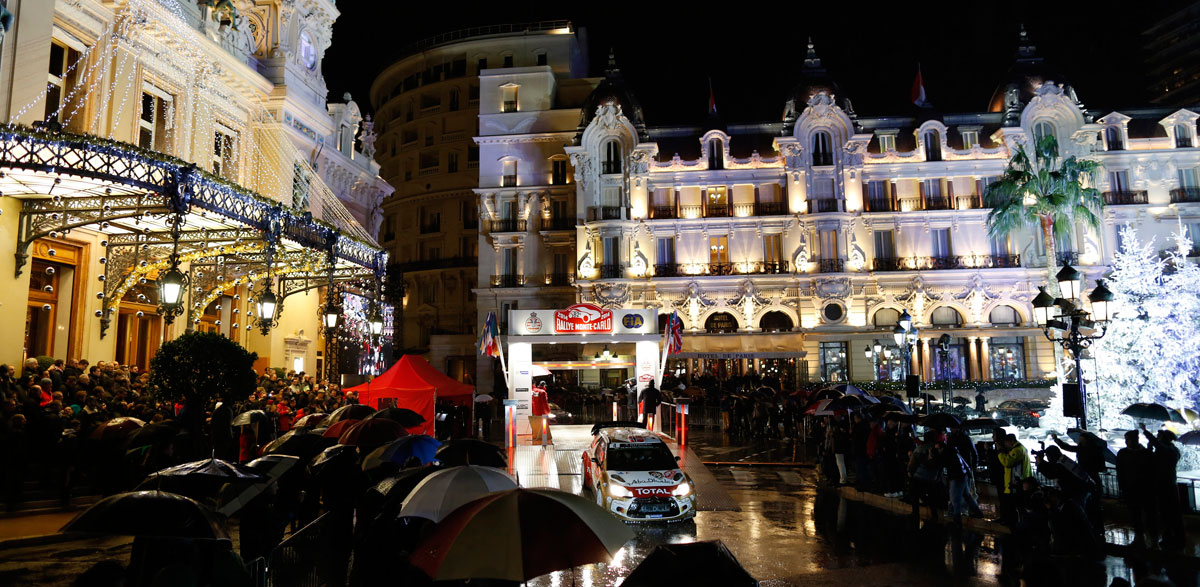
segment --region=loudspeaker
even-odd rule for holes
[[[920,379],[918,375],[908,375],[905,382],[906,396],[908,398],[920,398]]]
[[[1064,383],[1062,386],[1063,402],[1063,409],[1064,417],[1082,418],[1084,416],[1079,384],[1071,383]]]

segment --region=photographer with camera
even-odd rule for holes
[[[1085,513],[1093,536],[1099,536],[1102,541],[1103,524],[1098,489],[1090,477],[1078,463],[1064,456],[1058,446],[1051,446],[1045,449],[1044,444],[1042,450],[1034,451],[1038,470],[1046,478],[1054,481],[1061,492],[1063,500],[1071,502]]]

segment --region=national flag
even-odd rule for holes
[[[912,103],[920,107],[924,107],[928,106],[925,89],[923,83],[923,79],[920,68],[918,63],[918,70],[912,86],[911,95]]]
[[[673,355],[679,353],[682,349],[683,343],[682,339],[683,335],[683,324],[677,313],[673,311],[668,319],[667,326],[667,351],[668,355]]]
[[[478,351],[481,356],[501,357],[501,352],[499,340],[499,332],[494,312],[489,312],[479,338],[478,345]]]
[[[715,100],[715,95],[712,87],[711,78],[708,79],[710,93],[709,106],[709,114],[713,115],[717,114],[717,110]]]

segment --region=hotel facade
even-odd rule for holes
[[[1166,249],[1169,235],[1181,230],[1200,235],[1200,153],[1196,140],[1198,109],[1141,107],[1110,111],[1088,110],[1068,82],[1045,63],[1022,31],[1015,61],[981,112],[943,113],[926,108],[911,116],[875,117],[855,111],[809,43],[801,79],[783,106],[782,121],[725,125],[714,119],[694,128],[653,128],[614,62],[579,108],[560,108],[552,77],[538,70],[490,72],[480,76],[478,201],[480,224],[477,325],[493,310],[505,327],[509,310],[591,303],[606,308],[657,309],[659,318],[676,311],[686,327],[683,352],[668,364],[668,372],[725,376],[753,371],[796,381],[899,380],[903,372],[899,351],[868,358],[864,350],[890,346],[898,319],[907,310],[919,332],[907,369],[925,380],[1015,381],[1054,377],[1054,350],[1033,320],[1031,301],[1047,278],[1047,265],[1070,264],[1083,272],[1088,289],[1109,267],[1122,225],[1131,224]],[[1102,166],[1091,180],[1106,202],[1099,231],[1078,224],[1056,242],[1057,258],[1048,260],[1040,232],[1020,232],[998,239],[988,238],[983,195],[1019,146],[1052,132],[1063,154],[1091,158]],[[600,347],[556,346],[535,361],[588,359]],[[612,387],[630,374],[601,368],[580,377],[585,384]],[[952,338],[944,365],[934,342],[944,333]],[[489,359],[479,359],[480,389],[488,389]]]

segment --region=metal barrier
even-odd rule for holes
[[[1180,499],[1180,505],[1183,511],[1194,513],[1198,512],[1197,505],[1200,501],[1200,480],[1186,479],[1177,479],[1176,484]],[[1115,468],[1110,467],[1100,474],[1102,498],[1121,499],[1121,493]],[[1042,475],[1035,466],[1033,470],[1033,475],[1042,486],[1056,486],[1055,482]]]
[[[345,584],[349,562],[352,528],[350,519],[329,513],[325,513],[286,539],[270,553],[266,570],[266,584],[271,586],[304,587],[325,587]]]

